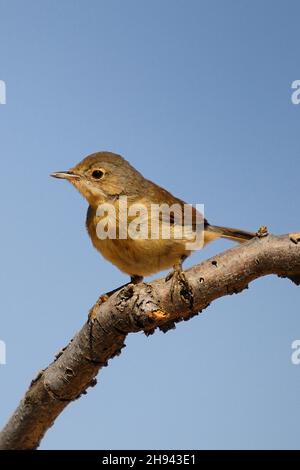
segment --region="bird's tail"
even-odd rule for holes
[[[257,233],[241,230],[239,229],[220,226],[216,226],[208,224],[205,228],[205,230],[211,233],[212,237],[215,235],[215,238],[227,238],[237,242],[242,243],[247,241],[255,237]]]

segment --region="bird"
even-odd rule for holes
[[[130,277],[130,283],[137,284],[143,281],[144,277],[154,274],[163,270],[171,269],[165,281],[173,279],[172,288],[175,289],[175,282],[187,282],[182,267],[183,262],[192,252],[189,243],[197,236],[197,228],[201,227],[202,242],[203,246],[219,238],[225,238],[241,243],[245,242],[255,237],[255,233],[238,229],[210,224],[196,208],[192,207],[191,216],[186,225],[188,230],[183,233],[184,219],[178,214],[186,208],[186,203],[155,183],[146,178],[125,159],[120,155],[106,151],[101,151],[89,155],[72,168],[68,170],[51,173],[52,177],[66,180],[72,184],[88,202],[88,207],[86,219],[86,227],[93,245],[102,256]],[[121,235],[121,221],[120,202],[125,199],[129,209],[138,206],[144,208],[147,215],[139,218],[147,229],[142,234],[136,231],[139,236],[133,237]],[[114,236],[99,236],[99,229],[113,221],[111,215],[107,215],[111,207],[113,209],[115,226]],[[162,212],[152,212],[152,206],[175,207],[174,211],[166,214]],[[160,231],[155,237],[151,237],[151,227],[155,221]],[[170,237],[162,237],[162,231],[168,225],[170,229]],[[126,230],[130,223],[134,223],[134,218],[131,213],[126,221]],[[108,210],[98,211],[102,206]],[[118,288],[107,294],[115,292]]]

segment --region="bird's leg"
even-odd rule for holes
[[[132,275],[131,278],[131,280],[127,283],[124,284],[102,295],[101,296],[102,301],[105,301],[116,292],[125,287],[131,284],[133,284],[135,285],[142,282],[144,277],[136,275]]]
[[[134,284],[138,284],[142,282],[143,282],[143,276],[136,275],[132,275],[131,278],[131,280],[129,284],[131,283]]]
[[[131,284],[137,284],[142,282],[144,277],[136,275],[132,275],[131,278],[130,282],[124,284],[106,293],[101,295],[94,306],[89,312],[88,319],[89,322],[93,322],[96,316],[97,310],[97,306],[98,307],[103,303],[108,300],[110,296],[111,296],[116,292],[127,286]]]
[[[179,288],[180,295],[184,298],[189,300],[190,304],[193,296],[192,290],[187,280],[184,272],[182,269],[182,265],[187,256],[182,256],[179,261],[173,266],[173,270],[169,273],[165,279],[166,282],[172,279],[170,290],[171,300],[173,301],[174,296],[176,288]]]

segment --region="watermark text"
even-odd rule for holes
[[[0,365],[5,365],[6,363],[6,345],[4,341],[2,340],[0,340]]]
[[[165,203],[161,204],[153,204],[146,205],[142,203],[133,203],[129,204],[127,196],[120,196],[116,203],[103,203],[98,206],[96,214],[98,220],[96,228],[97,237],[101,240],[109,239],[126,239],[130,238],[134,240],[157,240],[159,239],[168,240],[172,239],[184,242],[186,250],[195,250],[203,247],[204,223],[204,208],[203,204],[196,204],[195,207],[189,204],[184,204],[176,203],[169,205]]]
[[[294,80],[292,83],[291,88],[294,90],[291,95],[291,100],[294,105],[298,105],[300,102],[300,80]]]
[[[5,81],[1,80],[0,81],[0,106],[2,103],[2,105],[6,104],[6,85]]]
[[[291,355],[291,361],[293,365],[300,365],[300,340],[298,339],[297,339],[292,342],[291,347],[293,350],[292,354]]]

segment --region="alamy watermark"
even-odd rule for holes
[[[96,214],[98,221],[96,227],[96,232],[97,236],[100,240],[111,239],[123,239],[146,240],[171,239],[183,241],[187,250],[196,250],[203,247],[204,235],[204,204],[198,204],[195,205],[175,203],[171,205],[165,203],[161,204],[153,204],[146,205],[142,203],[129,204],[127,196],[120,196],[118,200],[114,204],[110,203],[103,203],[98,206]]]
[[[291,361],[293,365],[300,365],[300,340],[298,339],[297,339],[292,342],[291,347],[293,350],[292,354],[291,355]]]
[[[2,105],[6,104],[6,85],[5,81],[1,80],[0,81],[0,106],[2,103]]]
[[[0,365],[5,365],[6,363],[6,345],[4,341],[2,340],[0,340]]]
[[[294,105],[296,105],[300,104],[300,80],[294,80],[291,85],[291,88],[294,90],[291,95],[291,100]]]

